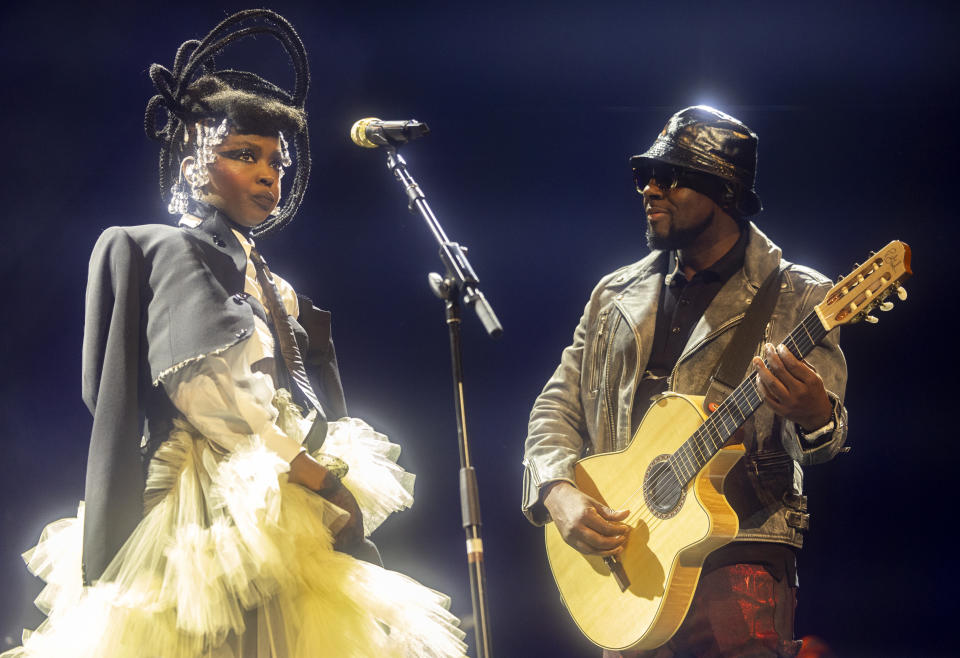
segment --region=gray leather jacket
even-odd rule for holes
[[[605,276],[594,289],[574,334],[573,343],[563,351],[560,364],[533,405],[525,447],[522,511],[538,526],[548,520],[539,495],[544,484],[559,480],[572,481],[574,463],[584,455],[625,449],[631,439],[631,414],[636,386],[648,360],[653,341],[659,292],[665,278],[668,253],[656,250],[643,259]],[[798,436],[795,424],[778,417],[764,404],[744,426],[743,433],[747,454],[728,475],[724,490],[741,523],[737,541],[770,541],[800,547],[808,518],[802,488],[802,465],[825,462],[841,451],[847,434],[847,415],[842,403],[846,380],[846,365],[838,344],[838,330],[834,330],[806,357],[809,364],[819,373],[834,404],[834,432],[813,441]],[[703,396],[716,365],[762,282],[781,262],[781,251],[751,222],[744,266],[726,282],[696,325],[669,379],[669,390]],[[785,262],[779,298],[766,331],[766,340],[777,344],[824,298],[832,283],[812,269]]]

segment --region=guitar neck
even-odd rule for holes
[[[757,388],[756,377],[750,376],[735,389],[669,459],[672,468],[682,483],[689,482],[724,445],[762,403],[762,396]],[[790,334],[783,343],[797,359],[804,359],[826,335],[827,331],[816,312],[812,311]]]

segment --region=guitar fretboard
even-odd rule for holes
[[[681,446],[669,459],[670,467],[684,485],[691,480],[722,447],[747,419],[762,403],[762,396],[757,388],[756,377],[752,375],[740,384],[718,407],[708,418]],[[799,359],[803,359],[827,333],[816,312],[812,311],[790,334],[782,343]]]

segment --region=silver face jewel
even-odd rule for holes
[[[225,117],[217,126],[199,122],[195,124],[195,133],[197,137],[197,146],[195,155],[192,162],[187,164],[184,168],[184,176],[191,189],[191,196],[199,201],[201,189],[209,182],[209,174],[208,165],[214,163],[217,156],[213,148],[222,143],[228,132],[228,121]]]

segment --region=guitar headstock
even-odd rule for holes
[[[869,312],[878,306],[885,311],[892,308],[892,303],[884,300],[895,290],[901,300],[906,300],[906,291],[901,285],[912,273],[910,266],[911,252],[908,245],[900,241],[892,241],[880,250],[872,254],[867,261],[837,283],[829,292],[821,303],[814,308],[827,332],[835,327],[865,319],[869,322],[877,322]]]

